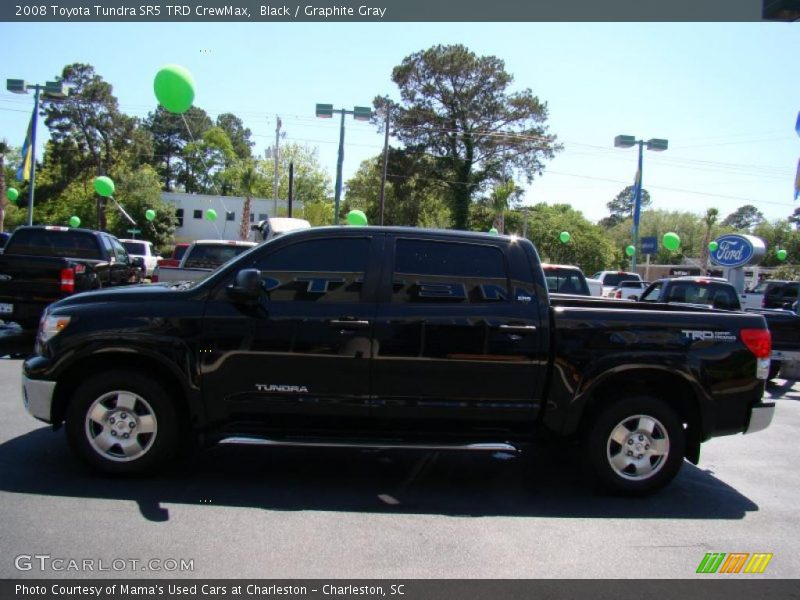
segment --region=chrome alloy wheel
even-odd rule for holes
[[[670,446],[669,438],[666,427],[656,418],[646,415],[635,415],[626,418],[618,423],[612,430],[607,441],[607,458],[611,467],[616,475],[629,480],[636,481],[646,480],[656,474],[666,463],[669,454]]]
[[[155,414],[149,403],[138,395],[128,391],[113,391],[102,395],[92,403],[85,416],[85,428],[86,438],[94,451],[104,458],[116,462],[127,462],[139,459],[147,453],[153,445],[157,434],[157,422]]]

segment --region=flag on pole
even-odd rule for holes
[[[34,107],[34,111],[31,117],[27,131],[25,140],[23,144],[21,153],[22,159],[21,165],[17,171],[17,180],[22,181],[26,181],[30,179],[31,162],[33,149],[32,142],[32,131],[34,120],[36,117],[36,110]]]
[[[797,173],[796,171],[795,188],[794,199],[797,200],[800,195],[800,158],[798,161]]]
[[[638,224],[640,220],[641,190],[641,169],[637,169],[634,184],[632,191],[633,209],[633,227],[635,228]]]

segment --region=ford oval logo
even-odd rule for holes
[[[718,247],[711,255],[712,260],[719,266],[728,267],[738,267],[748,264],[754,256],[754,249],[753,245],[746,237],[735,234],[722,236],[716,240]]]

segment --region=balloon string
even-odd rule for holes
[[[193,143],[197,143],[195,138],[187,121],[184,113],[181,113],[181,118]],[[207,173],[211,172],[202,154],[198,153],[198,155]],[[219,198],[222,206],[225,212],[225,217],[227,221],[228,210],[222,196],[220,194]],[[215,221],[211,221],[220,239],[224,238],[223,237]],[[213,209],[213,206],[209,198],[209,204]]]

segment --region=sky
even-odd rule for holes
[[[3,54],[0,76],[41,84],[56,77],[67,63],[87,62],[111,85],[124,113],[143,118],[156,107],[152,78],[164,64],[182,64],[198,82],[195,104],[213,117],[226,111],[238,115],[253,132],[254,152],[261,156],[275,141],[276,114],[280,116],[286,141],[317,147],[321,165],[335,180],[340,121],[314,118],[315,103],[332,103],[336,109],[369,106],[377,94],[400,99],[390,71],[408,55],[438,44],[463,44],[479,56],[492,55],[505,61],[506,70],[514,77],[511,90],[529,89],[549,107],[548,127],[565,147],[532,183],[518,182],[525,188],[524,205],[568,203],[594,222],[608,215],[606,204],[635,179],[637,150],[613,148],[615,135],[669,139],[667,152],[644,151],[643,183],[656,208],[701,213],[715,206],[723,217],[745,204],[755,204],[769,220],[787,218],[800,203],[794,201],[794,181],[800,155],[800,138],[794,130],[800,108],[800,23],[369,23],[0,23]],[[361,161],[382,153],[384,135],[371,124],[346,119],[344,181],[357,170]],[[13,94],[0,90],[0,138],[17,147],[23,143],[34,97]],[[40,119],[40,134],[47,131]]]

